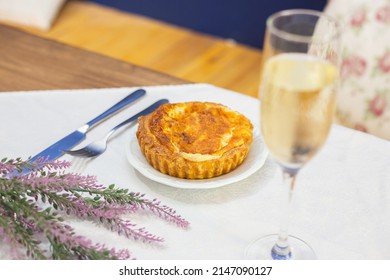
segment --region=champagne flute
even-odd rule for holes
[[[316,255],[309,245],[302,240],[288,235],[288,229],[291,201],[297,174],[302,167],[318,152],[325,142],[331,127],[336,101],[336,85],[338,81],[338,66],[339,28],[336,21],[320,12],[309,10],[285,10],[270,16],[267,20],[267,28],[265,37],[262,79],[259,95],[261,103],[261,129],[264,140],[272,156],[281,168],[286,186],[286,199],[279,234],[265,236],[255,241],[247,248],[246,255],[247,259],[274,259],[278,260],[299,259],[315,259]]]

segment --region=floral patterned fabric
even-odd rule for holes
[[[328,3],[325,12],[340,21],[343,27],[342,36],[341,71],[341,83],[336,114],[336,121],[340,124],[390,140],[390,0],[333,0]]]

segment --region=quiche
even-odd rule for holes
[[[151,166],[162,173],[179,178],[190,179],[204,179],[211,178],[225,174],[236,168],[245,160],[253,140],[253,125],[245,116],[221,104],[209,102],[183,102],[185,103],[163,104],[151,114],[139,118],[136,135],[141,150]]]

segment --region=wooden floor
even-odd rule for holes
[[[71,1],[66,3],[50,31],[44,32],[32,29],[22,28],[30,32],[65,43],[139,65],[146,67],[194,82],[208,83],[249,95],[257,96],[259,81],[261,54],[259,50],[234,43],[230,41],[201,34],[153,20],[149,18],[123,12],[88,2]]]

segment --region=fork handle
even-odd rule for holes
[[[90,127],[96,124],[109,116],[114,113],[118,111],[124,107],[129,104],[146,94],[145,90],[141,89],[138,89],[108,109],[87,123],[88,127]]]

